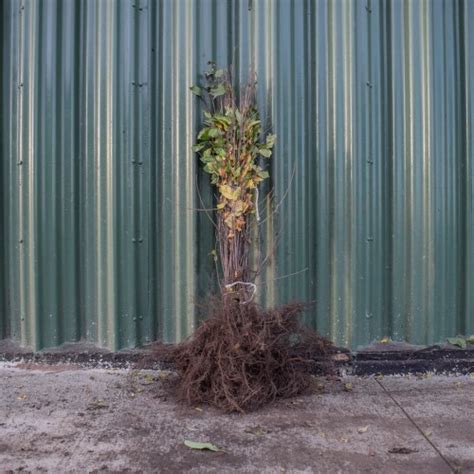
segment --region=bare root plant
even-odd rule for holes
[[[229,412],[236,411],[241,412],[257,408],[280,397],[288,397],[296,395],[308,388],[311,382],[311,374],[324,374],[331,371],[330,355],[333,349],[331,343],[309,328],[299,325],[298,314],[305,307],[301,304],[289,304],[273,310],[264,310],[255,304],[242,305],[236,299],[223,301],[218,297],[213,297],[206,305],[210,315],[197,329],[191,338],[171,348],[167,353],[180,375],[177,389],[179,397],[189,403],[209,403]]]
[[[158,346],[156,350],[174,364],[180,377],[178,387],[179,396],[190,403],[209,403],[228,411],[242,411],[256,408],[277,398],[296,395],[308,387],[313,373],[322,373],[331,371],[330,354],[335,351],[331,343],[300,323],[298,316],[305,307],[301,304],[290,304],[271,310],[262,309],[254,300],[256,288],[254,280],[260,269],[251,270],[249,261],[252,227],[258,217],[258,191],[260,184],[270,176],[261,165],[264,159],[270,159],[276,136],[272,134],[264,136],[256,104],[256,77],[251,73],[248,83],[238,90],[234,86],[230,72],[216,67],[211,61],[208,70],[204,73],[205,85],[190,88],[204,102],[204,125],[198,134],[194,151],[198,153],[204,169],[216,191],[216,238],[221,272],[220,295],[209,298],[205,307],[208,317],[187,340],[170,347]]]

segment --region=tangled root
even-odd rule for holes
[[[255,409],[279,397],[290,397],[300,393],[310,385],[311,375],[332,372],[331,358],[334,348],[331,342],[320,336],[313,330],[300,324],[298,316],[306,305],[298,304],[289,304],[273,310],[265,310],[253,303],[243,305],[232,298],[211,299],[209,306],[209,316],[195,331],[191,337],[179,344],[168,347],[159,346],[156,350],[174,365],[180,377],[177,386],[177,396],[190,404],[207,403],[229,412],[235,411],[240,412]]]

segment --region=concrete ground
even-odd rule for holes
[[[295,399],[279,401],[256,413],[241,415],[224,415],[208,407],[187,407],[176,403],[163,388],[163,380],[171,376],[166,372],[87,369],[72,366],[4,365],[0,366],[0,472],[217,472],[319,472],[323,473],[380,472],[386,473],[407,472],[425,473],[474,472],[474,377],[417,376],[373,378],[344,377],[339,381],[315,380],[319,391]],[[184,444],[185,440],[212,443],[222,450],[217,452],[193,450]]]

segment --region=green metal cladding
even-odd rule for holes
[[[279,137],[270,169],[277,213],[266,222],[261,252],[269,251],[278,239],[277,253],[257,283],[261,302],[271,305],[288,300],[315,301],[305,319],[338,343],[355,348],[385,336],[414,343],[433,343],[453,335],[474,333],[474,179],[473,170],[474,104],[474,1],[465,0],[310,0],[3,0],[0,7],[1,62],[0,131],[0,336],[37,350],[78,340],[113,349],[131,347],[156,339],[176,342],[190,333],[199,319],[194,302],[215,286],[213,255],[214,233],[206,214],[194,210],[212,202],[212,192],[191,149],[201,114],[189,89],[210,58],[225,66],[232,63],[236,75],[244,79],[253,64],[259,79],[258,99],[264,121]],[[270,201],[261,199],[261,209],[269,211]]]

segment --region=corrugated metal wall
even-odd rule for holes
[[[161,337],[170,342],[190,333],[197,317],[192,300],[213,287],[213,230],[205,215],[190,210],[201,206],[197,188],[208,204],[212,194],[191,150],[200,113],[188,89],[211,58],[222,65],[231,64],[242,78],[253,63],[259,77],[259,101],[265,122],[279,136],[271,171],[276,203],[288,192],[274,220],[266,221],[281,237],[277,258],[259,282],[260,297],[269,304],[290,299],[316,300],[315,310],[306,319],[339,343],[355,347],[383,336],[418,343],[431,343],[453,334],[474,332],[473,112],[474,108],[474,2],[466,0],[401,1],[205,0],[4,0],[1,4],[1,196],[0,337],[10,337],[36,349],[82,339],[115,350]],[[290,278],[274,279],[307,268]],[[266,237],[263,247],[272,248],[272,240]]]

